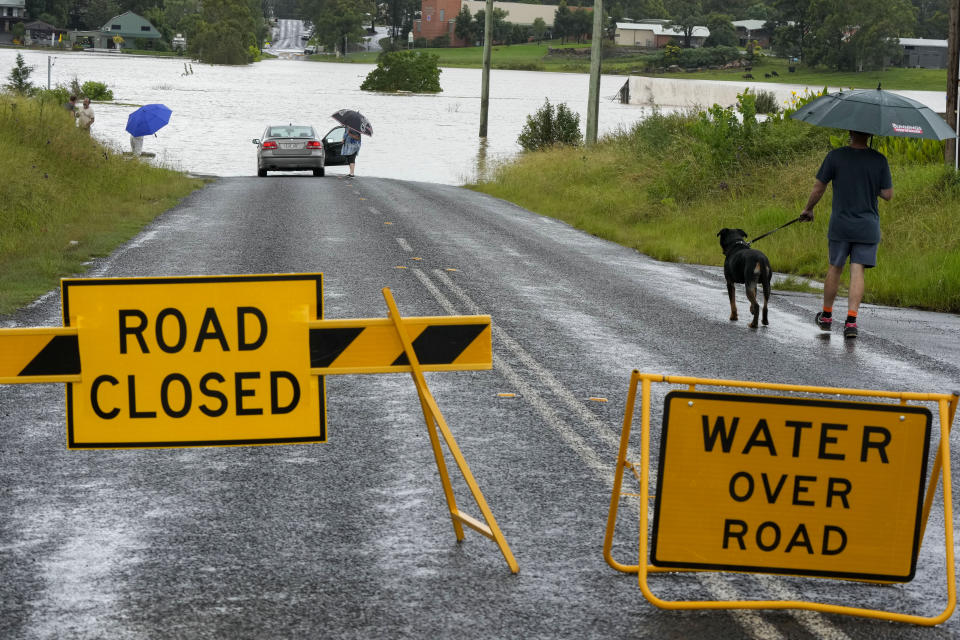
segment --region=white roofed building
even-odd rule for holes
[[[684,34],[682,29],[675,27],[668,27],[661,22],[654,22],[617,22],[615,33],[615,41],[616,45],[649,48],[662,48],[671,43],[683,46]],[[710,32],[707,27],[694,26],[690,43],[692,47],[702,47]]]

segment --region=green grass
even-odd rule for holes
[[[724,227],[739,227],[756,237],[798,216],[813,185],[815,172],[830,144],[822,141],[818,148],[803,149],[781,160],[747,160],[728,173],[709,171],[702,147],[690,139],[684,129],[658,129],[652,125],[645,135],[626,132],[606,138],[593,147],[528,153],[498,168],[491,179],[468,187],[504,199],[541,214],[560,219],[590,233],[666,261],[722,266],[723,257],[715,232]],[[960,178],[940,165],[902,164],[891,158],[895,199],[880,205],[882,237],[877,268],[868,271],[866,302],[960,313],[960,205]],[[826,272],[826,232],[832,198],[830,188],[816,208],[813,223],[796,223],[763,239],[755,246],[768,254],[776,271],[821,281]],[[782,288],[797,290],[799,283],[789,283]]]
[[[784,59],[763,56],[752,68],[753,81],[810,85],[820,87],[824,86],[846,88],[876,88],[879,82],[885,90],[909,90],[946,91],[946,70],[928,69],[890,68],[883,71],[845,72],[830,71],[823,68],[813,68],[799,64],[792,65]],[[739,69],[729,70],[707,70],[690,73],[658,74],[658,77],[672,77],[717,80],[742,80],[746,71]],[[613,71],[623,64],[612,60],[612,70],[605,65],[604,71],[608,73],[623,73],[623,71]],[[789,72],[789,66],[794,66],[795,72]],[[778,73],[778,77],[772,75],[774,71]],[[771,74],[768,79],[764,74]]]
[[[946,87],[946,70],[891,68],[882,71],[838,72],[796,64],[794,73],[789,72],[789,64],[786,59],[763,56],[753,67],[751,73],[754,81],[851,88],[875,88],[879,82],[888,90],[919,90],[944,91]],[[589,56],[574,58],[564,56],[548,55],[548,48],[571,48],[588,49],[590,44],[561,43],[557,40],[526,44],[493,46],[491,54],[492,68],[583,73],[589,73],[590,65]],[[440,67],[482,68],[482,47],[460,47],[456,48],[429,48],[420,50],[438,55]],[[641,56],[607,57],[602,64],[602,73],[616,75],[650,75]],[[741,81],[746,72],[740,69],[655,74],[659,77]],[[342,58],[321,54],[308,56],[310,61],[376,64],[377,52],[356,52]]]
[[[57,286],[61,277],[83,273],[90,258],[107,255],[119,244],[133,237],[143,226],[205,183],[177,172],[154,167],[104,147],[76,127],[72,117],[57,103],[17,98],[0,94],[0,175],[4,176],[4,201],[0,209],[0,314],[9,313]]]

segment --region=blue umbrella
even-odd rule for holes
[[[144,136],[156,133],[160,129],[168,123],[172,112],[169,108],[162,104],[149,104],[141,107],[129,115],[127,120],[126,131],[133,136]]]

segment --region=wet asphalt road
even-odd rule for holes
[[[0,385],[0,638],[834,638],[959,638],[960,615],[934,629],[804,612],[673,612],[656,609],[643,598],[634,576],[618,573],[604,563],[601,547],[630,371],[802,384],[938,392],[960,389],[958,317],[865,306],[860,340],[821,336],[811,321],[819,300],[807,294],[777,294],[771,303],[771,326],[754,331],[727,320],[726,292],[718,269],[660,263],[498,200],[454,187],[332,175],[322,179],[297,176],[220,179],[159,218],[132,242],[91,266],[91,277],[324,272],[325,318],[385,317],[381,288],[389,285],[403,315],[491,314],[494,322],[494,370],[426,374],[431,387],[521,569],[512,576],[494,543],[471,531],[460,545],[454,539],[413,383],[407,375],[338,376],[327,378],[329,441],[322,445],[105,451],[66,451],[63,385]],[[936,616],[945,607],[943,509],[935,504],[912,584],[882,587],[826,580],[716,574],[660,576],[651,581],[658,596],[668,599],[804,598]],[[54,291],[0,326],[59,326],[59,297]],[[637,561],[636,502],[624,501],[613,555],[625,562]],[[479,516],[462,481],[454,482],[461,509]],[[953,464],[959,466],[955,430]],[[662,407],[662,389],[651,406]]]

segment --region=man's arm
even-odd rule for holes
[[[884,189],[881,189],[880,193],[880,197],[887,201],[891,200],[893,196],[893,188],[892,187]]]
[[[808,199],[806,206],[801,213],[800,218],[803,221],[811,221],[814,219],[813,208],[817,204],[824,194],[826,189],[827,184],[817,179]]]

